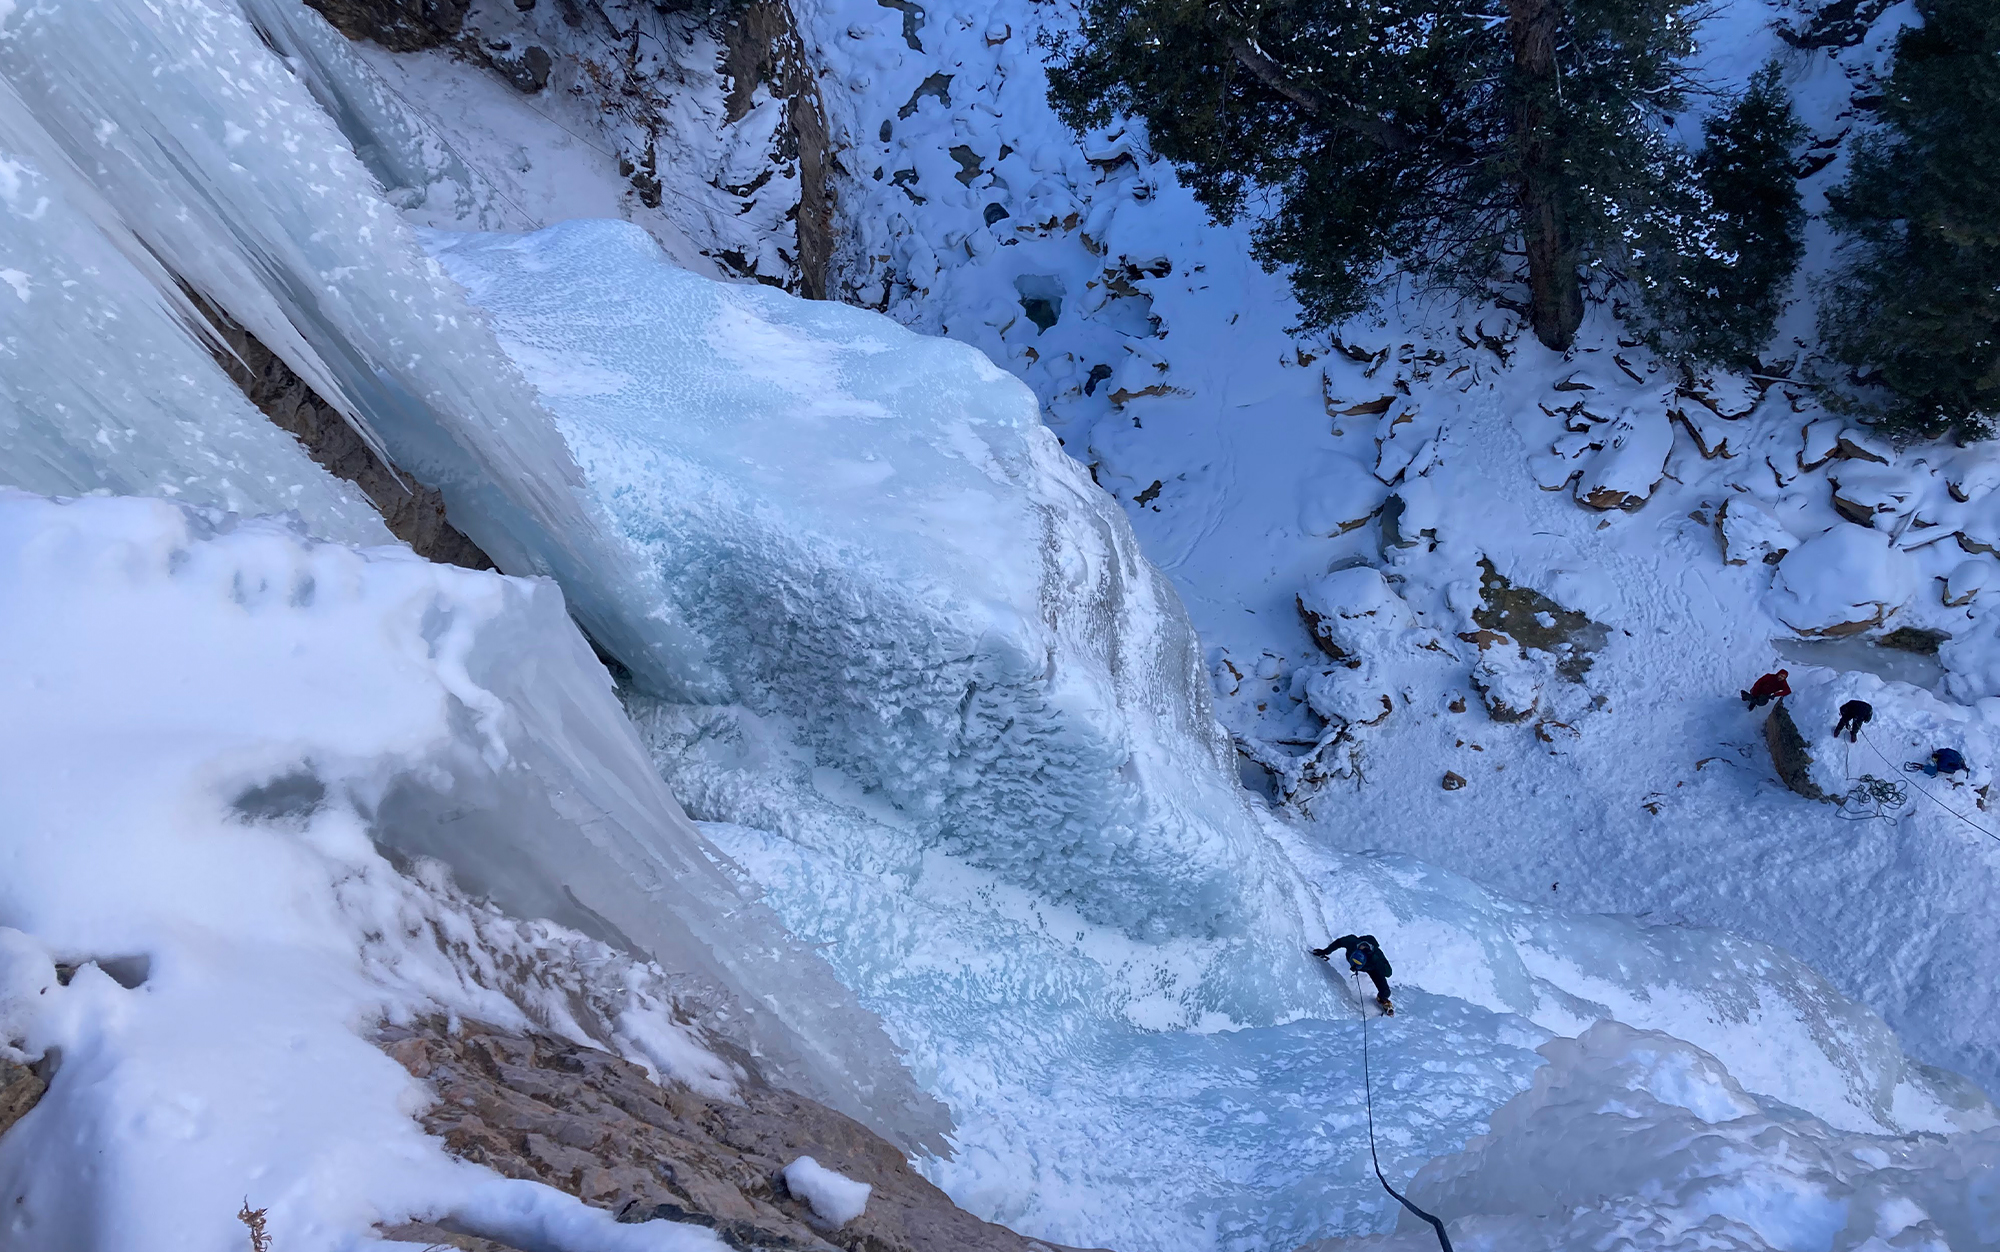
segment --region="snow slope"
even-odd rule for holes
[[[592,1042],[711,1091],[729,1091],[738,1077],[683,1020],[683,1005],[729,1007],[713,959],[691,942],[657,951],[680,978],[558,925],[515,921],[457,891],[440,863],[386,860],[399,840],[389,798],[399,786],[433,787],[488,771],[539,769],[515,798],[611,812],[630,801],[590,739],[628,731],[552,586],[430,564],[397,547],[358,549],[310,541],[289,527],[136,499],[57,500],[0,491],[0,680],[9,714],[0,730],[0,1049],[12,1060],[42,1059],[52,1072],[48,1095],[0,1140],[0,1248],[127,1249],[243,1246],[238,1207],[267,1208],[279,1248],[365,1247],[370,1224],[448,1215],[497,1240],[570,1252],[720,1249],[711,1231],[663,1222],[628,1228],[562,1194],[453,1160],[408,1115],[426,1091],[364,1037],[376,1023],[426,1012],[463,1013]],[[483,854],[554,834],[531,813],[494,812],[466,794],[453,859],[497,864]],[[616,897],[589,885],[588,821],[566,825],[577,897],[616,910]],[[533,641],[538,658],[503,700],[487,654]],[[565,723],[523,723],[566,705]],[[566,751],[582,773],[553,770]]]

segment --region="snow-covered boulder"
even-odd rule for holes
[[[916,334],[873,312],[704,279],[674,265],[642,231],[623,223],[575,221],[530,236],[433,236],[436,256],[490,318],[503,346],[533,381],[619,539],[655,571],[663,613],[689,624],[736,700],[764,714],[812,713],[801,725],[821,760],[882,794],[947,849],[1137,934],[1218,933],[1240,925],[1271,864],[1236,792],[1233,749],[1216,728],[1197,642],[1173,588],[1142,556],[1124,514],[1042,427],[1034,394],[970,347]]]
[[[1748,416],[1762,398],[1763,389],[1744,376],[1721,372],[1709,372],[1696,375],[1681,384],[1677,394],[1694,401],[1719,418],[1735,422]]]
[[[1541,650],[1520,648],[1503,643],[1484,649],[1471,674],[1471,682],[1480,694],[1490,716],[1497,722],[1514,723],[1525,721],[1536,713],[1546,688],[1557,679],[1556,658]]]
[[[1740,494],[1729,497],[1718,510],[1716,522],[1723,543],[1725,564],[1744,565],[1754,562],[1778,562],[1798,542],[1766,506],[1751,496]]]
[[[1388,668],[1375,660],[1354,667],[1336,666],[1310,675],[1305,684],[1305,699],[1315,715],[1330,723],[1370,726],[1379,724],[1394,711],[1394,696],[1385,672]]]
[[[1833,507],[1841,516],[1858,525],[1875,527],[1879,516],[1901,514],[1925,476],[1900,467],[1879,464],[1868,460],[1844,460],[1829,470],[1827,476],[1831,489]]]
[[[1413,471],[1420,473],[1425,467],[1426,455],[1439,431],[1440,420],[1436,412],[1428,413],[1400,395],[1380,420],[1376,442],[1378,447],[1375,475],[1384,484],[1394,485]]]
[[[1837,799],[1848,794],[1864,774],[1892,781],[1903,780],[1905,763],[1925,761],[1938,748],[1954,748],[1968,761],[1969,771],[1947,780],[1922,779],[1927,790],[1960,794],[1966,811],[1977,802],[1975,793],[1993,780],[1995,765],[2000,765],[2000,701],[1987,706],[1977,685],[2000,677],[1991,665],[1953,673],[1947,680],[1954,694],[1973,705],[1942,698],[1907,683],[1887,681],[1867,672],[1794,668],[1790,680],[1794,693],[1784,703],[1807,763],[1803,793],[1816,787],[1822,798]],[[1870,703],[1875,713],[1854,742],[1833,734],[1842,704],[1855,699]],[[1994,642],[1989,635],[1983,645],[1989,655]],[[1959,641],[1945,643],[1940,655]]]
[[[1907,560],[1894,550],[1886,534],[1843,523],[1798,544],[1778,565],[1770,604],[1775,615],[1787,626],[1803,635],[1844,636],[1875,628],[1906,604],[1914,591],[1914,575]]]
[[[1410,610],[1379,570],[1365,566],[1356,566],[1323,575],[1311,581],[1296,597],[1297,608],[1316,644],[1334,660],[1352,664],[1366,656],[1383,656],[1398,648],[1412,621]]]
[[[1306,534],[1328,537],[1339,535],[1363,525],[1381,509],[1389,491],[1370,469],[1352,458],[1337,455],[1326,458],[1321,469],[1306,485],[1301,506],[1301,525]]]
[[[1972,558],[1957,564],[1950,573],[1942,578],[1941,599],[1947,607],[1962,607],[1969,604],[1990,584],[1995,566],[1991,560]]]
[[[1635,511],[1643,506],[1664,477],[1667,458],[1673,447],[1673,428],[1664,412],[1625,407],[1604,431],[1595,432],[1603,444],[1584,464],[1576,481],[1575,494],[1578,503],[1592,509]]]

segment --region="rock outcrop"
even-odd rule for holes
[[[818,83],[790,0],[666,0],[644,5],[588,0],[307,0],[343,34],[402,52],[445,47],[456,57],[491,69],[523,94],[560,93],[596,119],[599,138],[584,141],[609,152],[641,205],[664,212],[698,249],[728,272],[815,299],[824,298],[834,238],[833,151]]]
[[[5,1134],[8,1129],[38,1103],[46,1088],[46,1082],[33,1068],[0,1059],[0,1135]]]
[[[850,1118],[760,1081],[747,1057],[732,1057],[748,1074],[738,1103],[652,1082],[641,1067],[605,1052],[546,1035],[516,1033],[471,1020],[449,1030],[441,1019],[426,1019],[408,1027],[384,1027],[377,1042],[411,1073],[431,1085],[439,1098],[420,1120],[452,1153],[511,1177],[540,1181],[633,1222],[664,1219],[707,1226],[734,1248],[864,1252],[1059,1252],[1051,1247],[971,1216],[909,1167],[902,1152]],[[835,1229],[816,1218],[807,1202],[788,1193],[781,1171],[802,1155],[873,1188],[864,1214]],[[387,1228],[388,1236],[489,1252],[505,1251],[478,1234],[446,1224]]]
[[[833,197],[829,181],[832,158],[826,117],[799,28],[788,0],[752,0],[735,23],[722,34],[725,51],[723,70],[730,82],[724,121],[732,126],[750,114],[760,85],[784,103],[784,118],[774,138],[773,158],[779,163],[796,162],[798,202],[794,219],[796,230],[796,293],[812,299],[826,299],[828,269],[833,249]]]
[[[1783,701],[1779,701],[1765,722],[1765,739],[1776,774],[1788,788],[1798,794],[1812,800],[1829,801],[1835,798],[1825,794],[1811,779],[1811,768],[1814,762],[1806,741],[1788,712]]]
[[[310,457],[332,475],[355,484],[382,515],[388,529],[420,555],[437,562],[475,569],[495,568],[484,552],[448,522],[441,492],[388,466],[346,420],[270,349],[212,305],[195,298],[229,351],[215,353],[218,363],[243,390],[248,399],[275,424],[297,438]]]
[[[471,0],[306,0],[349,38],[367,38],[397,52],[415,51],[448,43],[458,37]]]

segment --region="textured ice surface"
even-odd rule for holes
[[[346,135],[235,4],[222,0],[107,1],[10,7],[0,20],[0,72],[53,147],[66,154],[119,221],[172,272],[229,313],[390,453],[394,464],[441,489],[454,522],[510,573],[554,573],[569,587],[571,607],[601,643],[656,685],[699,692],[713,678],[688,664],[687,641],[649,584],[645,563],[610,537],[582,489],[581,476],[531,392],[480,320],[426,256],[353,144],[412,170],[450,164],[419,132],[393,134],[400,121],[384,96],[364,111],[366,64],[296,43],[307,78],[345,105]],[[321,29],[295,0],[270,0],[257,6],[281,44]]]
[[[297,442],[255,410],[188,329],[199,317],[83,179],[77,178],[4,83],[0,83],[0,281],[0,465],[0,483],[47,493],[76,494],[92,491],[157,495],[244,512],[297,512],[318,534],[363,544],[392,541],[367,499],[311,462]]]
[[[1454,1244],[1471,1252],[1552,1252],[1580,1248],[1615,1248],[1638,1252],[1760,1252],[1764,1249],[1972,1250],[2000,1242],[2000,1128],[1946,1137],[1845,1134],[1815,1119],[1752,1097],[1713,1056],[1680,1040],[1606,1021],[1571,1039],[1552,1040],[1539,1050],[1551,1062],[1535,1074],[1531,1088],[1492,1114],[1490,1134],[1423,1168],[1408,1190],[1412,1200],[1431,1211],[1451,1215]],[[1437,1245],[1430,1229],[1405,1216],[1395,1237],[1315,1245],[1312,1252],[1426,1252]]]
[[[914,334],[871,312],[702,279],[672,265],[640,229],[619,223],[573,222],[525,237],[432,235],[433,247],[543,395],[601,507],[615,517],[620,538],[648,553],[671,610],[704,639],[704,662],[730,677],[740,702],[763,712],[812,710],[802,722],[819,755],[924,824],[935,844],[1134,935],[1212,935],[1241,930],[1251,917],[1294,938],[1298,924],[1268,915],[1276,866],[1234,786],[1230,747],[1214,725],[1195,639],[1175,594],[1138,551],[1126,520],[1041,426],[1033,395],[968,347]]]
[[[703,830],[764,887],[768,901],[885,1020],[921,1081],[953,1109],[955,1157],[925,1163],[927,1174],[969,1210],[1044,1239],[1124,1249],[1283,1249],[1325,1233],[1377,1230],[1390,1214],[1362,1159],[1358,1024],[1343,981],[1313,961],[1316,997],[1301,995],[1286,1015],[1228,992],[1231,980],[1255,988],[1270,975],[1198,939],[1142,943],[935,848],[895,809],[787,743],[780,725],[741,710],[632,703],[643,735],[694,813],[729,818]],[[1394,1055],[1377,1058],[1390,1125],[1383,1160],[1403,1175],[1480,1130],[1485,1114],[1524,1087],[1546,1033],[1518,1017],[1404,986]]]
[[[670,782],[713,840],[766,889],[766,899],[805,940],[817,944],[908,1051],[920,1080],[952,1106],[958,1155],[925,1167],[963,1206],[1046,1239],[1135,1249],[1285,1249],[1312,1238],[1384,1228],[1396,1214],[1366,1165],[1358,1023],[1343,981],[1322,969],[1326,998],[1293,1016],[1249,1022],[1216,1007],[1214,955],[1195,941],[1143,945],[931,847],[911,821],[789,742],[786,724],[739,710],[628,701]],[[1964,1081],[1911,1066],[1884,1025],[1786,954],[1714,932],[1587,917],[1507,901],[1460,878],[1397,858],[1329,854],[1293,842],[1287,850],[1330,915],[1381,938],[1397,967],[1398,1016],[1375,1024],[1375,1098],[1384,1167],[1396,1179],[1481,1132],[1489,1114],[1528,1084],[1540,1043],[1608,1018],[1699,1040],[1764,1094],[1848,1130],[1949,1132],[1993,1126],[1992,1107]]]

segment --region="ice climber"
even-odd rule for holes
[[[1758,678],[1749,689],[1740,693],[1748,708],[1754,710],[1774,699],[1779,699],[1792,694],[1788,681],[1788,670],[1781,669]]]
[[[1372,980],[1377,992],[1377,1002],[1385,1016],[1394,1014],[1388,978],[1394,971],[1374,936],[1350,934],[1334,940],[1324,948],[1311,950],[1315,956],[1326,960],[1334,950],[1344,950],[1350,970],[1358,973],[1366,972]]]
[[[1839,709],[1839,719],[1833,733],[1837,739],[1845,732],[1850,743],[1857,741],[1860,728],[1871,720],[1874,710],[1869,703],[1857,699],[1844,702]]]

